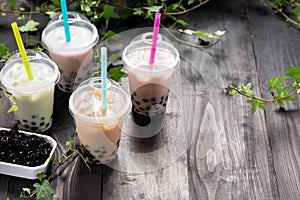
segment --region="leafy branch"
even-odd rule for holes
[[[59,160],[54,160],[52,163],[54,167],[54,168],[49,176],[47,176],[45,172],[44,172],[37,174],[37,179],[38,177],[39,182],[33,184],[34,190],[33,190],[29,188],[22,188],[22,192],[20,194],[20,198],[27,199],[32,199],[35,195],[37,200],[43,199],[46,200],[52,200],[55,193],[55,191],[51,185],[51,181],[57,176],[57,172],[59,168],[63,166],[67,161],[71,161],[75,159],[79,155],[89,170],[91,171],[86,159],[83,154],[81,149],[79,147],[77,148],[73,148],[74,140],[71,140],[66,142],[66,146],[67,148],[66,152],[62,154],[60,158],[57,159]]]
[[[273,98],[272,99],[268,99],[260,97],[253,93],[251,89],[252,86],[251,83],[245,84],[247,85],[242,84],[240,88],[238,88],[232,85],[229,86],[231,90],[228,93],[233,95],[237,93],[248,98],[247,103],[251,104],[252,106],[251,113],[253,114],[256,112],[257,108],[264,109],[265,104],[268,103],[276,103],[281,107],[285,101],[289,101],[296,100],[295,96],[294,95],[298,93],[300,93],[300,68],[296,68],[292,64],[289,69],[289,70],[286,71],[286,76],[280,77],[276,76],[269,80],[268,82],[269,88],[268,87],[268,92],[270,92]],[[294,83],[290,86],[284,86],[283,84],[288,78],[292,78]]]
[[[272,7],[276,12],[285,18],[286,22],[290,23],[290,24],[294,25],[298,28],[300,28],[300,4],[294,0],[277,0],[273,1],[267,0],[261,0],[264,2],[268,5]],[[292,12],[293,19],[290,15],[292,13],[288,13],[287,9],[290,9]]]
[[[17,111],[19,109],[17,105],[16,106],[15,98],[12,94],[8,92],[4,89],[0,87],[0,91],[2,91],[3,95],[9,100],[11,104],[11,108],[8,109],[7,112],[8,113],[15,111]],[[3,106],[1,102],[0,103],[0,108],[2,108],[2,106]],[[2,98],[1,94],[0,96],[0,100]]]

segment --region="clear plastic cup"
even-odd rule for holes
[[[52,59],[58,66],[60,70],[61,76],[58,86],[62,91],[70,93],[73,91],[73,87],[77,72],[81,65],[85,65],[87,66],[92,65],[92,50],[98,41],[99,38],[97,28],[84,16],[80,14],[73,12],[68,12],[68,21],[70,29],[71,42],[66,42],[63,22],[62,15],[56,16],[48,23],[46,28],[42,31],[42,44],[49,54]]]
[[[80,144],[86,155],[89,162],[99,164],[107,164],[116,158],[122,130],[122,125],[125,118],[130,111],[131,107],[130,98],[128,94],[119,86],[112,81],[107,80],[107,107],[106,111],[101,110],[102,100],[101,86],[102,88],[101,78],[90,78],[82,83],[72,94],[69,100],[69,107],[73,117],[74,117]]]
[[[128,73],[130,91],[131,95],[133,120],[134,120],[135,124],[140,130],[141,134],[137,137],[150,137],[156,134],[163,128],[165,121],[165,113],[173,74],[177,69],[180,62],[180,58],[178,50],[173,46],[167,38],[159,34],[157,43],[155,61],[153,65],[149,64],[151,48],[152,48],[152,33],[149,32],[138,36],[123,50],[122,55],[123,63]]]
[[[58,67],[47,55],[42,52],[33,50],[26,50],[28,59],[34,79],[29,81],[26,73],[20,53],[15,54],[9,58],[2,69],[1,68],[0,77],[1,83],[7,91],[11,93],[15,98],[15,102],[19,109],[13,113],[18,123],[19,128],[23,130],[35,132],[43,132],[49,129],[52,125],[53,111],[54,95],[55,85],[59,79],[60,75]]]

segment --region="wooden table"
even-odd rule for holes
[[[284,103],[284,110],[280,110],[277,105],[267,104],[264,111],[258,111],[254,116],[250,114],[250,106],[244,97],[227,95],[228,84],[236,85],[251,82],[256,93],[260,93],[265,97],[270,97],[268,91],[268,80],[276,75],[282,76],[291,64],[299,68],[300,37],[299,31],[288,24],[260,1],[232,0],[234,1],[212,1],[198,9],[184,16],[192,29],[199,29],[203,31],[212,32],[218,29],[227,31],[219,44],[206,50],[201,50],[174,43],[183,55],[184,61],[173,83],[173,94],[167,108],[167,122],[162,132],[150,138],[136,138],[127,133],[131,133],[130,118],[125,122],[126,133],[121,136],[120,151],[141,154],[151,153],[166,148],[163,155],[146,160],[132,159],[127,165],[117,168],[113,166],[93,166],[90,173],[81,160],[77,158],[59,172],[58,176],[52,183],[56,191],[54,199],[193,199],[280,199],[288,200],[300,199],[300,100]],[[55,158],[66,150],[65,142],[76,138],[74,122],[68,111],[68,95],[57,89],[55,94],[54,121],[52,128],[46,133],[52,136],[59,143]],[[0,175],[0,199],[19,199],[21,188],[31,186],[35,181]],[[10,31],[10,21],[1,19],[0,24],[0,42],[5,43],[12,49],[16,47]],[[13,114],[5,115],[5,108],[0,111],[0,127],[12,127],[14,123]],[[181,137],[184,147],[177,143]],[[4,102],[4,107],[8,108],[8,102]]]

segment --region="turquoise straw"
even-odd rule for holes
[[[64,28],[65,32],[66,42],[70,42],[71,41],[70,32],[68,21],[68,17],[67,10],[66,0],[60,0],[62,13],[63,15],[63,20]]]
[[[105,47],[101,47],[101,81],[102,85],[101,89],[102,93],[102,109],[105,110],[106,110],[107,106],[107,48]]]

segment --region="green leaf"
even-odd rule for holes
[[[143,9],[138,7],[139,8],[133,8],[134,12],[133,11],[133,15],[139,15],[139,16],[144,14],[144,13]]]
[[[119,66],[114,67],[109,70],[110,76],[110,78],[118,82],[119,82],[121,78],[127,75],[127,74],[121,71],[121,69],[124,67],[121,65],[117,65]]]
[[[14,11],[15,10],[16,0],[9,0],[10,7],[11,11]]]
[[[246,102],[252,105],[251,112],[252,116],[257,110],[257,108],[264,109],[264,103],[262,101],[255,99],[251,99],[253,98],[249,99],[246,101]]]
[[[52,200],[53,198],[54,193],[55,195],[55,191],[52,187],[48,180],[45,180],[41,183],[43,184],[36,183],[33,185],[36,189],[36,199],[39,200],[43,199],[46,200]]]
[[[189,0],[188,2],[188,6],[189,5],[193,4],[195,0]]]
[[[26,197],[28,197],[31,193],[31,189],[29,188],[22,188],[22,192],[20,194],[20,198],[26,199]]]
[[[56,6],[60,6],[60,4],[59,0],[51,0],[52,3]]]
[[[251,83],[249,83],[246,85],[242,84],[241,87],[241,92],[245,94],[253,95],[253,93],[251,89],[252,86]]]
[[[184,29],[178,29],[178,31],[184,34],[191,35],[192,35],[196,32],[195,31],[188,29],[182,30]]]
[[[160,12],[160,8],[161,9],[164,7],[162,6],[153,6],[149,7],[142,7],[145,9],[149,12],[153,13]]]
[[[108,58],[108,62],[111,63],[117,60],[121,60],[122,56],[121,58],[121,55],[117,54],[113,54]]]
[[[116,40],[118,37],[118,36],[114,31],[108,30],[107,32],[103,33],[102,32],[103,38],[108,39],[109,38],[113,38],[113,36]]]
[[[19,107],[15,105],[12,105],[10,109],[6,111],[8,112],[7,113],[13,112],[19,110]]]
[[[72,150],[72,146],[74,142],[74,140],[69,140],[71,141],[66,141],[67,152],[71,151]]]
[[[282,89],[282,86],[280,84],[284,82],[288,77],[287,76],[281,77],[276,76],[274,77],[268,81],[269,86],[268,91],[271,92],[272,90],[273,89],[280,90],[281,87]]]
[[[229,94],[232,95],[236,94],[236,90],[233,90],[233,89],[229,91]]]
[[[294,80],[296,83],[300,83],[300,68],[296,68],[292,65],[290,65],[290,67],[288,71],[286,71],[286,75],[287,75],[294,78]]]
[[[188,24],[186,21],[179,19],[177,20],[176,21],[176,22],[185,27],[189,25]]]
[[[5,44],[1,43],[0,44],[0,56],[5,56],[8,52],[8,50]]]
[[[300,5],[297,6],[297,7],[293,9],[293,13],[297,16],[297,21],[300,22],[299,20],[300,16]]]
[[[59,14],[59,12],[53,11],[47,11],[46,14],[49,15],[50,19],[52,19],[54,17]]]
[[[220,37],[224,35],[225,33],[225,31],[223,31],[217,30],[215,33],[216,36]]]
[[[196,31],[196,35],[197,33],[199,37],[215,38],[219,38],[218,37],[212,34],[205,32],[200,31]]]
[[[109,5],[105,5],[103,8],[103,17],[108,20],[108,19],[113,18],[118,19],[121,17],[114,11],[116,7],[114,6]]]
[[[39,24],[40,23],[33,20],[28,20],[26,24],[19,27],[19,29],[21,32],[36,31],[39,29],[37,28]]]
[[[43,180],[44,179],[48,176],[44,173],[46,172],[40,172],[42,173],[38,173],[36,176],[40,181],[41,183]]]

